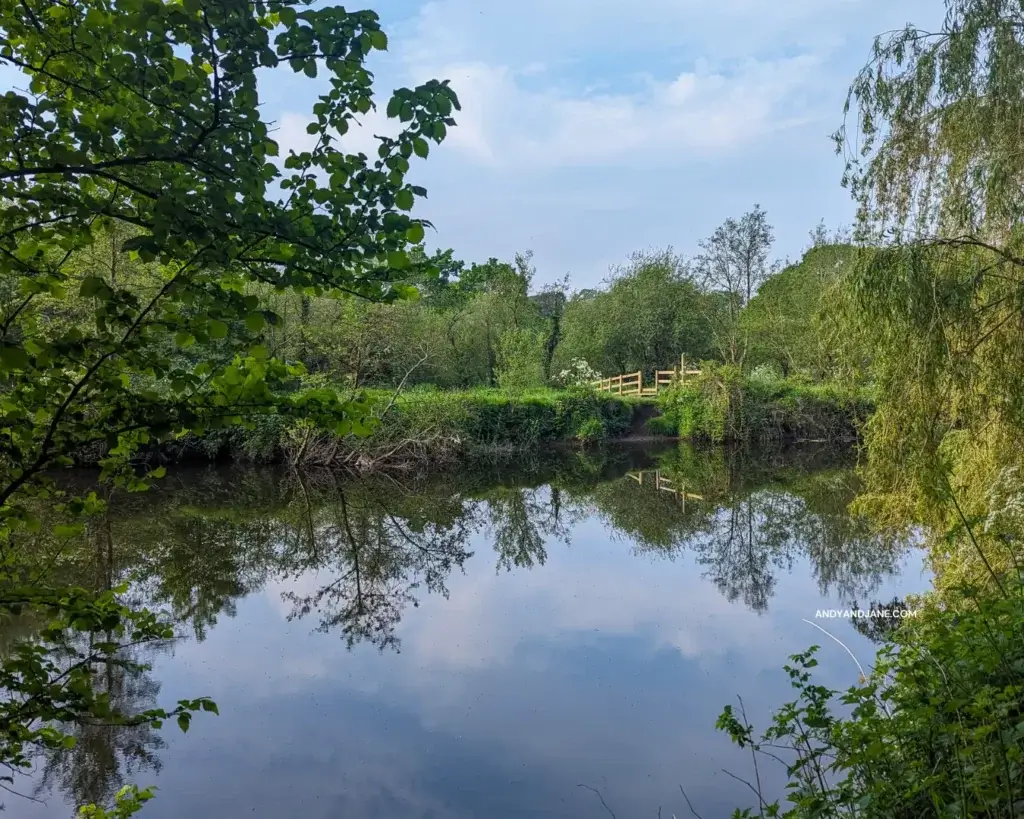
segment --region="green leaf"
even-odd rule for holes
[[[414,198],[412,192],[407,189],[402,189],[395,194],[395,204],[399,209],[408,211],[411,210],[414,204]]]
[[[245,318],[245,325],[251,332],[256,333],[260,332],[265,327],[266,321],[263,315],[259,313],[249,313]]]
[[[421,158],[427,158],[429,153],[429,146],[427,142],[419,136],[413,140],[413,147],[415,154]]]
[[[392,251],[387,254],[388,267],[399,270],[407,268],[409,265],[409,259],[407,254],[402,251]]]
[[[30,360],[28,355],[22,347],[16,346],[4,346],[0,348],[0,365],[4,369],[8,370],[23,369],[29,366]]]
[[[187,712],[178,715],[177,720],[177,724],[182,732],[188,732],[190,725],[191,714]]]
[[[406,237],[409,242],[413,244],[418,244],[424,241],[425,233],[422,223],[414,222],[408,229],[406,232]]]
[[[110,292],[110,288],[104,280],[96,276],[86,276],[83,280],[80,287],[79,294],[82,298],[103,297]]]
[[[386,50],[388,46],[388,39],[384,31],[377,30],[369,32],[370,43],[376,50]]]
[[[226,338],[229,331],[229,326],[223,321],[214,319],[209,322],[209,333],[211,338],[218,340]]]

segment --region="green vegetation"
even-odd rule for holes
[[[706,366],[701,375],[668,390],[658,397],[663,414],[652,423],[655,428],[688,440],[702,440],[716,442],[764,442],[796,439],[850,443],[856,439],[859,428],[870,415],[873,405],[868,390],[844,388],[836,384],[810,384],[783,378],[769,368],[760,367],[745,376],[739,368],[728,366],[716,367]]]
[[[462,459],[491,455],[502,450],[528,451],[546,442],[591,443],[643,432],[643,407],[653,408],[650,401],[580,390],[535,389],[511,394],[505,390],[480,388],[466,391],[414,389],[397,396],[370,391],[366,394],[372,405],[372,432],[363,436],[341,436],[308,424],[295,426],[276,418],[248,429],[184,440],[173,455],[186,458],[197,453],[206,458],[284,462],[294,466],[343,466],[357,470],[435,468]]]
[[[340,152],[335,139],[372,106],[372,77],[363,64],[370,52],[388,47],[376,14],[277,0],[248,4],[131,0],[55,4],[42,0],[0,6],[0,65],[24,75],[26,91],[8,90],[0,101],[0,408],[0,614],[7,619],[28,611],[45,623],[32,640],[18,641],[0,666],[0,763],[18,772],[38,753],[74,747],[73,725],[153,728],[172,718],[186,731],[195,712],[217,709],[208,699],[182,700],[175,709],[118,710],[93,683],[98,673],[134,665],[128,646],[166,640],[174,629],[167,619],[127,604],[120,584],[92,592],[62,582],[53,568],[61,549],[43,561],[30,552],[45,510],[55,546],[74,538],[105,504],[95,491],[82,497],[59,491],[47,473],[91,449],[103,467],[103,479],[131,491],[141,489],[164,470],[140,474],[132,461],[142,446],[277,415],[342,433],[362,429],[366,403],[304,380],[304,367],[276,357],[266,344],[267,328],[280,325],[273,296],[287,291],[302,297],[344,292],[389,303],[415,294],[401,279],[410,265],[409,246],[423,240],[425,223],[407,214],[425,191],[405,180],[412,160],[443,139],[459,101],[445,82],[395,91],[386,112],[403,124],[398,137],[382,139],[377,159]],[[314,105],[307,132],[316,139],[313,149],[281,158],[261,113],[256,70],[280,68],[311,79],[326,70],[330,85]],[[145,793],[129,793],[116,813],[125,816],[139,807]]]
[[[865,425],[864,489],[854,506],[889,524],[922,527],[936,568],[936,590],[920,601],[921,615],[902,621],[860,684],[841,694],[812,683],[813,651],[796,656],[789,670],[799,699],[781,709],[760,740],[741,714],[727,708],[718,724],[741,746],[782,759],[791,778],[787,804],[764,800],[736,816],[839,817],[1019,817],[1024,796],[1024,702],[1021,547],[1024,537],[1020,440],[1024,431],[1024,361],[1021,325],[1021,155],[1018,149],[1024,69],[1019,7],[1012,3],[950,0],[942,27],[925,33],[911,26],[878,39],[872,60],[853,83],[848,104],[859,132],[839,131],[836,142],[849,156],[846,180],[861,206],[856,238],[867,247],[841,277],[835,295],[836,319],[848,339],[844,364],[849,375],[871,378],[876,410]]]
[[[407,181],[411,166],[445,138],[460,103],[446,81],[396,91],[385,107],[402,131],[380,139],[376,158],[340,151],[337,138],[375,106],[366,58],[389,43],[375,14],[276,0],[240,4],[25,0],[0,7],[0,65],[24,75],[27,91],[9,90],[0,107],[0,616],[38,618],[34,639],[15,641],[0,668],[0,764],[25,769],[35,754],[72,750],[74,727],[99,723],[144,731],[218,707],[206,698],[179,701],[176,707],[118,709],[93,683],[99,669],[143,668],[126,647],[167,640],[171,622],[130,604],[115,579],[87,592],[58,572],[62,550],[106,510],[103,494],[62,489],[51,472],[79,461],[100,464],[102,483],[135,493],[164,475],[151,456],[168,453],[282,459],[292,466],[407,466],[559,440],[593,442],[638,431],[743,443],[798,437],[844,442],[863,432],[863,490],[854,505],[890,527],[923,527],[937,569],[937,599],[920,622],[900,630],[866,685],[846,697],[853,716],[830,717],[831,696],[794,669],[801,703],[781,713],[768,738],[797,738],[791,816],[1013,816],[1020,813],[1019,546],[1024,536],[1022,438],[1024,434],[1024,233],[1021,228],[1024,49],[1019,9],[1007,0],[948,0],[946,21],[935,33],[908,28],[881,38],[847,101],[860,131],[836,134],[860,215],[852,237],[813,234],[811,248],[793,265],[770,262],[774,231],[759,207],[718,227],[691,260],[668,250],[636,254],[598,289],[570,292],[567,280],[539,288],[531,254],[470,264],[424,246],[427,223],[409,214],[427,191]],[[283,157],[261,114],[257,69],[329,78],[309,116],[313,148]],[[701,361],[702,374],[659,395],[660,418],[642,401],[595,395],[586,386],[593,377],[674,367],[679,360]],[[118,796],[114,815],[131,815],[152,794],[128,789]],[[727,714],[722,723],[744,745],[754,741],[747,727]],[[35,546],[44,535],[54,554],[42,561]]]
[[[923,816],[1015,817],[1024,788],[1024,736],[1021,694],[1024,683],[1024,593],[1017,582],[1004,598],[974,591],[957,600],[957,613],[930,610],[906,620],[879,653],[870,676],[844,692],[833,691],[812,682],[816,646],[795,657],[787,668],[798,697],[777,711],[770,727],[758,738],[743,714],[728,706],[717,722],[741,747],[750,747],[756,764],[777,764],[782,752],[789,775],[788,808],[775,801],[737,812],[737,816],[837,817],[854,816],[870,819],[916,819]]]

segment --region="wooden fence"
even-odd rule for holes
[[[645,386],[643,382],[643,371],[638,371],[634,373],[623,374],[592,382],[592,386],[599,391],[614,393],[620,395],[655,395],[663,389],[667,388],[677,381],[684,381],[687,376],[701,375],[701,369],[687,369],[685,357],[681,357],[679,366],[670,370],[655,370],[654,385]]]
[[[661,474],[660,470],[642,470],[634,472],[628,472],[626,476],[642,485],[652,485],[658,490],[671,493],[681,501],[684,507],[687,500],[704,501],[704,496],[687,492],[685,485],[677,485],[675,481]]]

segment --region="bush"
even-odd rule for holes
[[[606,432],[605,427],[601,419],[597,417],[591,417],[578,426],[575,432],[574,439],[584,442],[594,442],[602,439],[606,437]]]
[[[780,747],[787,748],[789,810],[781,815],[777,802],[756,811],[740,811],[737,816],[782,815],[795,819],[854,817],[861,819],[918,819],[922,817],[1011,817],[1021,815],[1024,797],[1024,593],[1018,581],[996,599],[967,591],[956,606],[930,605],[896,631],[894,640],[880,651],[871,676],[842,694],[811,683],[815,647],[793,658],[787,669],[799,698],[780,709],[760,740],[754,738],[753,729],[728,706],[719,718],[718,727],[728,733],[737,744],[776,758]],[[844,714],[837,717],[834,707],[841,706]]]
[[[211,452],[226,452],[247,460],[282,459],[294,464],[347,465],[363,469],[388,466],[435,465],[464,455],[498,449],[528,450],[549,441],[593,442],[626,434],[632,425],[636,404],[627,398],[598,394],[587,388],[559,391],[541,388],[511,396],[501,389],[482,389],[460,392],[413,390],[400,396],[385,412],[393,397],[384,391],[368,393],[368,398],[375,404],[375,421],[369,436],[340,438],[324,431],[287,427],[269,416],[266,424],[227,438],[212,435],[200,443]]]
[[[541,386],[544,382],[544,347],[545,339],[542,333],[530,329],[518,328],[505,331],[500,338],[496,373],[498,384],[502,389],[516,392]]]
[[[601,379],[601,374],[590,366],[587,361],[581,358],[574,358],[569,362],[569,366],[558,374],[553,380],[557,385],[567,388],[585,388]]]
[[[873,404],[864,393],[853,394],[834,385],[805,385],[776,376],[770,371],[761,369],[745,379],[736,367],[705,365],[700,377],[663,393],[658,399],[667,425],[674,427],[682,438],[715,442],[734,441],[745,442],[790,439],[849,440],[857,437],[861,425],[873,411]]]

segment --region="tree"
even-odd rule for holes
[[[389,302],[409,295],[407,248],[422,241],[426,224],[408,214],[425,190],[406,181],[412,156],[427,157],[430,142],[443,141],[459,100],[445,82],[395,91],[386,113],[405,124],[398,137],[381,137],[377,158],[343,153],[338,142],[355,118],[374,107],[366,56],[388,45],[376,14],[289,0],[156,2],[152,0],[26,0],[0,5],[0,64],[23,73],[28,90],[9,90],[0,101],[0,274],[6,299],[0,319],[0,546],[0,612],[16,613],[28,605],[55,617],[36,649],[24,645],[3,665],[0,683],[13,696],[0,707],[0,762],[22,767],[32,747],[56,748],[72,740],[39,721],[56,716],[68,722],[87,716],[157,723],[169,713],[154,709],[132,716],[114,713],[87,686],[91,669],[115,661],[120,642],[167,638],[171,627],[150,613],[123,606],[114,590],[96,594],[25,581],[23,544],[36,523],[31,498],[54,501],[43,471],[70,463],[85,446],[101,446],[104,477],[141,489],[130,460],[147,443],[245,422],[262,413],[308,418],[339,433],[360,430],[368,409],[327,389],[295,390],[302,367],[272,358],[260,336],[279,320],[263,295],[289,289],[305,297],[333,291]],[[330,85],[315,103],[308,129],[315,146],[276,161],[280,149],[261,115],[256,70],[287,70],[310,79],[325,71]],[[75,631],[113,635],[70,669],[60,665],[61,650],[75,643]],[[102,510],[101,499],[60,499],[65,539],[83,515]],[[185,700],[173,713],[185,729],[192,711],[213,703]],[[120,272],[125,264],[144,265],[145,282],[126,280]],[[85,310],[89,322],[51,320]],[[93,258],[101,248],[110,267]]]
[[[813,246],[797,264],[790,265],[765,280],[754,297],[746,306],[740,318],[740,329],[748,341],[747,363],[753,366],[764,364],[774,365],[786,376],[799,371],[819,380],[836,376],[835,340],[826,327],[833,306],[832,294],[856,261],[858,250],[851,245],[825,243]]]
[[[547,286],[538,293],[530,297],[541,317],[548,325],[544,342],[543,361],[543,375],[545,382],[551,381],[554,355],[562,336],[562,322],[567,303],[568,277],[561,281]]]
[[[942,528],[989,512],[989,488],[1020,462],[1018,441],[1024,426],[1024,353],[1020,341],[1020,290],[1024,277],[1024,239],[1020,221],[1024,190],[1024,158],[1020,151],[1020,124],[1024,115],[1024,44],[1019,5],[1005,0],[948,0],[945,21],[934,31],[911,27],[877,38],[872,59],[853,81],[846,108],[857,115],[835,135],[849,162],[844,180],[859,203],[858,237],[864,242],[894,241],[866,258],[850,275],[848,327],[870,347],[879,406],[867,429],[867,475],[872,508],[896,518],[923,517]],[[1006,562],[1013,556],[1002,544],[990,552]],[[980,576],[991,576],[971,547]]]
[[[755,204],[754,209],[737,220],[730,218],[717,228],[710,237],[700,242],[701,252],[695,260],[696,275],[710,293],[719,297],[710,302],[712,321],[721,355],[729,364],[742,364],[746,351],[746,341],[740,325],[740,315],[745,305],[750,302],[759,287],[772,272],[768,259],[774,239],[773,230],[760,206]]]
[[[567,303],[561,323],[562,338],[555,355],[555,370],[567,369],[573,360],[580,359],[607,375],[642,370],[650,375],[656,370],[674,366],[682,354],[697,360],[711,354],[708,327],[701,305],[701,296],[685,261],[670,249],[634,254],[629,263],[613,271],[605,291],[580,291]]]

